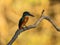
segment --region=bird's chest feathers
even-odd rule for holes
[[[27,16],[25,16],[25,21],[28,21],[29,17]]]
[[[29,18],[30,17],[26,16],[24,18],[23,24],[24,26],[27,22]]]

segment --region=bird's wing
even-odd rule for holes
[[[18,23],[19,28],[20,28],[23,22],[24,18],[21,18],[19,21],[19,25]]]

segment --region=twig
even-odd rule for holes
[[[43,15],[44,11],[43,9],[41,16],[33,25],[28,25],[30,26],[25,27],[22,29],[18,29],[15,33],[15,34],[12,38],[7,45],[12,45],[13,43],[17,38],[19,34],[23,32],[32,28],[34,28],[44,19],[49,20],[47,21],[51,22],[51,24],[55,27],[57,31],[60,31],[60,28],[58,28],[51,18],[47,16],[45,16]]]

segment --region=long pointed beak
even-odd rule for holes
[[[35,17],[34,15],[30,14],[29,13],[30,16]]]

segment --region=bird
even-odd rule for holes
[[[27,11],[23,12],[23,14],[20,20],[19,21],[18,27],[19,26],[18,28],[21,29],[25,26],[26,28],[26,23],[28,22],[29,18],[29,16],[33,17],[35,16],[31,14]]]

